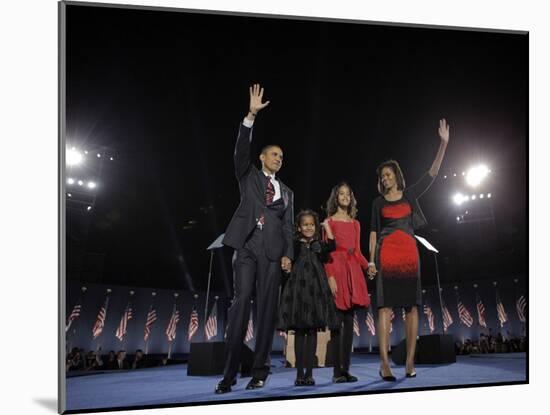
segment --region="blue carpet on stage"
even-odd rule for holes
[[[378,375],[379,360],[377,355],[353,355],[351,373],[359,378],[358,383],[332,384],[332,368],[314,368],[314,377],[317,384],[313,387],[294,387],[295,369],[284,367],[284,359],[281,355],[272,358],[272,372],[265,387],[259,390],[248,391],[244,389],[250,378],[238,378],[238,382],[231,393],[220,395],[214,394],[214,389],[221,376],[187,376],[187,365],[176,365],[121,372],[99,373],[67,378],[67,410],[83,410],[95,408],[106,408],[193,403],[234,400],[257,399],[318,394],[346,393],[440,387],[456,385],[489,384],[504,382],[526,382],[526,360],[525,353],[513,353],[470,356],[457,356],[457,362],[453,364],[435,365],[418,365],[416,369],[418,376],[414,378],[405,378],[405,370],[403,366],[394,366],[393,370],[398,382],[391,383],[382,381]]]

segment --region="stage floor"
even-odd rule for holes
[[[313,387],[294,387],[295,369],[284,367],[284,359],[281,355],[272,357],[272,372],[265,387],[259,390],[248,391],[244,389],[250,378],[239,378],[231,393],[220,395],[214,394],[214,389],[221,376],[187,376],[187,365],[176,365],[130,371],[92,374],[67,379],[67,411],[84,411],[94,408],[141,407],[192,403],[196,404],[220,401],[241,401],[293,396],[321,395],[328,396],[341,393],[377,392],[462,385],[474,385],[518,382],[526,382],[526,353],[511,353],[467,356],[457,356],[457,362],[453,364],[435,365],[418,365],[416,369],[418,376],[414,378],[405,378],[405,370],[403,366],[394,366],[393,371],[398,381],[393,383],[382,381],[378,375],[379,360],[377,355],[353,355],[351,373],[359,378],[358,383],[332,384],[332,368],[314,368],[314,377],[317,384]]]

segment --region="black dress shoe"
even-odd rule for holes
[[[217,385],[215,389],[215,393],[218,394],[222,394],[226,393],[231,392],[231,386],[233,386],[236,384],[236,380],[234,379],[231,381],[226,380],[224,377]]]
[[[395,376],[391,375],[385,376],[383,376],[381,371],[379,371],[379,374],[381,378],[385,381],[393,382],[397,380],[396,379]]]
[[[346,382],[350,383],[359,381],[358,380],[358,378],[352,375],[348,372],[346,372],[342,375],[346,378]]]
[[[347,378],[345,376],[341,375],[342,376],[333,376],[332,381],[334,383],[345,383],[347,382]]]
[[[294,384],[296,385],[294,386],[303,386],[305,385],[305,381],[304,378],[297,377]]]
[[[309,376],[304,379],[304,385],[307,386],[314,386],[315,384],[315,380],[311,377],[313,376]]]
[[[256,378],[253,377],[246,387],[247,390],[258,389],[264,387],[266,381]]]

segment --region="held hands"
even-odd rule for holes
[[[335,279],[333,276],[329,276],[328,281],[329,286],[332,293],[333,297],[336,297],[337,293],[337,284]]]
[[[449,141],[449,123],[448,125],[445,119],[441,119],[440,121],[439,119],[439,126],[438,133],[442,142],[448,143]]]
[[[264,90],[259,84],[255,84],[249,88],[250,100],[248,118],[252,119],[256,116],[258,112],[264,108],[269,105],[270,101],[265,101],[267,102],[262,103],[262,101]]]
[[[284,272],[289,273],[291,272],[291,260],[287,257],[285,256],[281,258],[281,267]]]
[[[376,265],[374,264],[371,265],[370,264],[367,271],[368,277],[371,280],[373,280],[375,276],[377,273]]]

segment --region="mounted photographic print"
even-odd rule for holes
[[[320,397],[528,383],[527,155],[528,141],[528,32],[511,31],[69,2],[60,2],[60,15],[60,322],[60,413],[74,413]]]

